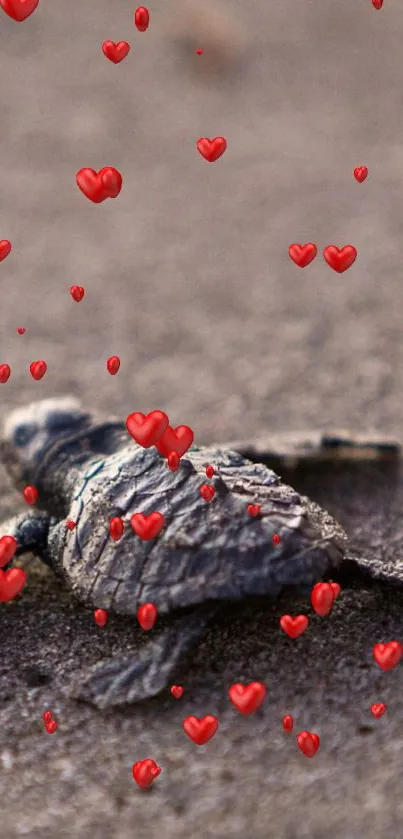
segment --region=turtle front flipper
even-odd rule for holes
[[[47,549],[49,530],[53,521],[48,512],[31,510],[0,523],[0,536],[12,536],[17,542],[18,546],[15,556],[19,556],[25,553],[31,552],[41,558],[46,564],[50,565]]]
[[[102,709],[140,701],[158,694],[173,680],[174,674],[182,657],[201,640],[207,629],[210,622],[218,612],[220,606],[212,603],[184,615],[179,615],[153,639],[137,652],[131,655],[112,659],[82,674],[71,691],[73,697]]]

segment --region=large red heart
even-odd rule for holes
[[[265,685],[259,682],[253,682],[246,685],[238,683],[231,686],[229,690],[229,696],[231,701],[238,711],[246,715],[255,711],[263,702],[267,692]]]
[[[192,429],[187,426],[179,426],[174,429],[168,425],[168,426],[161,437],[156,444],[157,450],[167,458],[171,452],[176,452],[179,457],[183,456],[193,443],[194,435]]]
[[[169,420],[168,416],[163,412],[155,410],[146,415],[139,412],[135,412],[129,415],[126,420],[126,428],[135,441],[144,448],[149,448],[155,445],[159,440],[168,426]]]
[[[403,646],[398,642],[393,640],[384,644],[380,643],[374,645],[373,650],[373,655],[375,660],[380,668],[385,671],[388,671],[394,668],[399,662],[403,653]]]
[[[307,628],[309,623],[308,618],[304,615],[299,615],[294,618],[289,615],[283,615],[280,619],[280,625],[283,631],[290,637],[295,639],[304,633]]]
[[[26,574],[21,568],[12,568],[5,572],[0,569],[0,602],[7,602],[15,598],[20,593],[26,582]]]
[[[130,50],[130,43],[122,41],[121,42],[105,41],[102,45],[102,49],[105,56],[111,61],[116,64],[120,63],[127,55]]]
[[[312,243],[308,243],[304,245],[297,244],[293,244],[289,246],[289,256],[299,267],[303,268],[309,265],[317,255],[317,246]]]
[[[323,255],[329,266],[338,273],[342,273],[348,269],[355,261],[357,257],[357,251],[354,246],[347,245],[340,249],[333,245],[324,248]]]
[[[145,515],[141,513],[132,514],[130,521],[131,526],[135,533],[144,541],[149,541],[153,539],[158,535],[165,523],[165,518],[160,512],[152,512],[151,514]]]
[[[213,139],[205,138],[200,138],[197,142],[197,148],[202,157],[209,162],[214,162],[222,156],[227,147],[227,140],[223,137],[217,137]]]
[[[335,598],[335,592],[331,583],[318,583],[313,588],[311,594],[311,602],[314,609],[317,614],[323,617],[327,615],[331,611]]]
[[[7,15],[18,22],[22,22],[31,15],[38,5],[39,0],[0,0],[0,5]]]
[[[119,172],[112,167],[105,167],[97,172],[90,168],[84,168],[78,171],[76,175],[76,183],[85,196],[94,203],[100,203],[109,198],[114,198],[119,195],[122,185],[122,178]]]
[[[218,728],[218,719],[212,715],[207,715],[200,719],[194,716],[187,717],[183,722],[183,727],[187,735],[198,745],[203,745],[213,737]]]
[[[14,556],[18,546],[17,542],[14,537],[7,535],[0,538],[0,568],[5,566],[12,560]]]

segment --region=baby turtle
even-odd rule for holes
[[[224,447],[192,447],[182,459],[178,471],[172,472],[156,448],[143,449],[130,438],[124,422],[94,418],[73,398],[43,400],[13,411],[5,422],[1,450],[2,460],[18,489],[33,484],[39,492],[37,506],[1,525],[0,535],[13,535],[18,542],[18,554],[33,552],[62,577],[80,601],[111,612],[135,616],[139,607],[147,602],[155,603],[159,615],[174,613],[170,623],[138,652],[102,664],[83,676],[76,695],[102,708],[137,701],[158,693],[170,682],[182,654],[201,638],[220,601],[235,600],[251,595],[277,596],[285,585],[308,588],[338,567],[344,557],[347,537],[336,521],[316,504],[294,491],[266,466],[243,457],[244,444],[235,444],[235,450]],[[325,454],[329,438],[320,437],[284,445],[279,438],[249,448],[256,461],[271,454],[279,460]],[[127,521],[135,513],[162,512],[167,523],[153,541],[142,541],[127,525],[120,542],[109,536],[109,519],[118,516]],[[214,465],[214,499],[207,503],[200,494],[200,486],[208,482],[205,470],[207,464]],[[359,452],[370,446],[370,441],[358,438],[348,452]],[[253,518],[247,511],[248,504],[260,504],[261,514]],[[66,519],[75,521],[75,529],[67,529]],[[386,452],[391,456],[392,442]]]

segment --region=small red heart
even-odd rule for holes
[[[357,182],[361,183],[366,180],[366,179],[368,175],[368,168],[364,166],[362,166],[354,169],[354,176]]]
[[[176,472],[179,467],[180,462],[180,458],[177,452],[171,452],[168,456],[167,460],[168,466],[169,469],[174,472],[175,470]]]
[[[0,5],[7,15],[16,21],[21,22],[28,18],[38,6],[39,0],[0,0]]]
[[[203,53],[203,48],[197,48],[195,51],[197,55],[202,55]]]
[[[109,198],[115,198],[120,192],[122,185],[122,176],[114,167],[105,167],[97,172],[90,168],[84,168],[78,171],[76,175],[76,183],[85,196],[94,203],[100,203]]]
[[[229,696],[231,701],[238,711],[246,715],[252,713],[260,707],[266,696],[267,692],[265,685],[259,682],[252,682],[245,686],[245,685],[238,683],[231,686],[229,690]]]
[[[291,638],[296,639],[304,633],[308,626],[309,620],[305,615],[299,615],[294,618],[289,615],[283,615],[280,619],[280,625],[283,631]]]
[[[102,49],[105,56],[112,62],[116,64],[120,63],[128,54],[130,50],[130,44],[124,41],[114,42],[109,40],[102,43]]]
[[[215,734],[218,728],[218,719],[212,715],[207,715],[200,719],[194,716],[187,717],[183,722],[183,727],[187,735],[198,745],[203,745],[209,741]]]
[[[37,502],[39,494],[37,489],[33,485],[29,485],[24,488],[23,492],[24,498],[27,504],[33,505]]]
[[[375,718],[379,718],[382,717],[386,710],[387,706],[383,703],[378,703],[380,704],[372,704],[370,708],[371,712]]]
[[[211,501],[213,498],[215,494],[215,490],[214,486],[205,484],[200,487],[200,493],[203,499],[207,502]]]
[[[56,732],[58,727],[56,720],[52,719],[50,721],[45,724],[46,731],[50,734],[52,734]]]
[[[313,588],[311,594],[311,603],[316,613],[322,617],[326,616],[331,610],[335,599],[335,595],[333,587],[330,583],[318,583]]]
[[[320,745],[320,737],[316,734],[311,732],[305,731],[301,731],[297,736],[297,742],[298,746],[305,756],[310,758],[314,756],[318,750]]]
[[[25,333],[26,329],[22,327],[21,327],[17,328],[17,330],[18,334],[23,335]]]
[[[160,453],[166,457],[168,457],[171,452],[176,452],[181,458],[191,446],[193,442],[194,436],[192,429],[187,426],[179,426],[174,429],[168,425],[164,431],[164,432],[156,444],[156,447]]]
[[[153,759],[144,759],[146,760],[138,761],[132,765],[132,770],[133,778],[140,788],[144,789],[150,787],[154,780],[162,771]]]
[[[282,722],[284,731],[288,733],[291,733],[293,729],[294,721],[292,716],[290,715],[285,715]]]
[[[184,692],[184,688],[181,686],[177,685],[173,685],[170,690],[171,690],[171,693],[174,698],[179,699],[181,698]]]
[[[11,243],[7,240],[0,240],[0,262],[4,260],[9,254],[11,251],[12,247]]]
[[[209,162],[214,162],[222,156],[226,150],[227,146],[227,140],[223,137],[217,137],[213,139],[205,138],[200,138],[197,142],[197,148],[202,157]]]
[[[42,714],[43,723],[44,722],[45,724],[49,722],[53,719],[53,715],[51,711],[49,709]]]
[[[147,631],[151,630],[154,626],[157,619],[158,614],[156,606],[152,603],[147,603],[139,607],[137,611],[137,619],[142,629]]]
[[[18,544],[15,538],[8,535],[6,535],[0,538],[0,568],[6,565],[11,562],[17,550]]]
[[[357,251],[354,246],[347,245],[340,249],[334,245],[330,245],[324,249],[323,254],[325,260],[332,269],[338,273],[342,273],[348,269],[355,261],[357,257]]]
[[[102,609],[96,609],[94,612],[94,619],[97,625],[102,628],[102,627],[107,626],[106,625],[108,621],[108,613],[106,610]]]
[[[115,375],[118,373],[120,366],[120,358],[117,356],[112,356],[107,359],[106,367],[107,365],[107,371],[108,371],[110,375]]]
[[[149,541],[155,538],[159,533],[165,524],[165,518],[160,512],[153,512],[148,515],[145,515],[141,513],[132,514],[130,521],[131,526],[135,533],[144,541]]]
[[[155,445],[162,436],[168,425],[169,420],[167,415],[162,411],[154,410],[147,415],[137,412],[128,415],[126,422],[126,428],[135,441],[144,448],[149,448]],[[168,455],[173,450],[169,449]]]
[[[8,364],[4,363],[0,365],[0,383],[6,383],[8,380],[11,374],[11,368]]]
[[[278,546],[280,544],[281,540],[281,538],[279,534],[273,534],[272,538],[272,542],[274,546]]]
[[[256,517],[260,515],[261,511],[261,506],[257,504],[249,504],[247,507],[247,511],[250,516],[252,517]]]
[[[124,529],[124,523],[121,517],[113,517],[109,523],[109,533],[111,537],[114,541],[119,541],[123,535]]]
[[[30,371],[31,375],[34,380],[38,381],[42,379],[46,373],[47,369],[47,365],[45,361],[40,360],[31,363],[30,367]]]
[[[73,300],[80,303],[84,296],[85,292],[85,288],[77,285],[74,285],[70,287],[70,294]]]
[[[66,525],[67,529],[71,531],[75,529],[76,525],[76,524],[73,520],[69,519],[67,520],[66,521]]]
[[[143,7],[139,7],[135,10],[134,17],[134,22],[136,27],[138,31],[143,32],[147,30],[149,25],[149,12],[147,8]]]
[[[5,572],[0,569],[0,602],[7,602],[15,598],[20,593],[26,582],[26,574],[21,568],[12,568]]]
[[[375,9],[379,10],[382,8],[383,4],[383,0],[372,0],[372,5],[373,5]]]
[[[207,465],[205,470],[207,478],[211,479],[214,476],[215,472],[214,467],[211,465]]]
[[[303,245],[299,244],[293,244],[289,246],[289,256],[299,267],[303,268],[308,266],[313,261],[317,254],[317,246],[311,242]]]
[[[380,668],[385,671],[388,671],[394,668],[399,662],[403,653],[403,646],[398,642],[393,640],[384,644],[380,643],[373,646],[373,657]]]

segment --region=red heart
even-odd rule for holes
[[[153,759],[144,759],[146,760],[138,761],[132,765],[132,771],[133,777],[140,788],[148,788],[162,771]]]
[[[53,714],[49,709],[42,714],[42,717],[43,721],[45,724],[49,722],[53,719]]]
[[[187,735],[198,745],[203,745],[213,737],[218,728],[218,719],[212,715],[207,715],[200,719],[194,716],[187,717],[183,722],[183,727]]]
[[[347,245],[340,249],[333,245],[330,245],[324,249],[323,254],[325,260],[331,268],[338,273],[342,273],[348,269],[355,261],[357,257],[357,250],[352,245]]]
[[[289,615],[283,615],[280,619],[280,625],[283,631],[290,637],[295,639],[304,633],[307,628],[309,623],[308,618],[304,615],[299,615],[294,618]]]
[[[47,732],[51,734],[55,733],[58,727],[57,724],[56,720],[52,719],[49,722],[45,723],[45,728]]]
[[[77,285],[74,285],[70,287],[70,294],[73,300],[80,303],[84,296],[85,292],[85,291],[84,287],[81,287]]]
[[[393,640],[384,644],[380,643],[373,646],[373,657],[380,668],[385,671],[388,671],[394,668],[399,662],[403,653],[403,646],[398,642]]]
[[[130,43],[123,41],[119,42],[115,42],[108,40],[110,41],[105,41],[102,45],[102,49],[105,56],[111,61],[116,64],[120,63],[127,55],[130,50]]]
[[[202,157],[209,162],[214,162],[222,156],[227,147],[227,140],[223,137],[217,137],[211,140],[208,138],[200,138],[197,142],[197,148]]]
[[[21,22],[31,15],[38,5],[39,0],[0,0],[0,6],[11,18],[18,22]]]
[[[93,203],[100,203],[109,198],[116,198],[120,191],[122,186],[122,178],[119,172],[112,167],[105,167],[97,172],[90,168],[84,168],[78,171],[76,175],[76,183],[85,196],[90,199]]]
[[[283,718],[283,727],[284,731],[288,733],[292,732],[294,723],[293,718],[291,715],[285,715]]]
[[[67,529],[71,531],[75,529],[76,525],[76,524],[73,520],[69,519],[67,520],[66,521],[66,525]]]
[[[27,504],[33,505],[37,502],[39,493],[37,489],[33,485],[29,485],[24,488],[23,492],[24,498]]]
[[[179,426],[174,429],[168,425],[163,434],[156,444],[157,450],[167,458],[171,452],[176,452],[181,457],[183,456],[193,443],[194,435],[192,429],[187,426]]]
[[[0,568],[8,564],[13,558],[17,550],[18,544],[15,538],[8,535],[6,535],[0,538]]]
[[[106,367],[107,365],[107,371],[108,371],[110,375],[115,375],[118,373],[120,366],[120,358],[117,356],[112,356],[107,359]]]
[[[108,613],[106,610],[102,609],[96,609],[94,612],[94,619],[96,623],[99,627],[103,627],[107,624],[108,620]]]
[[[138,31],[143,32],[147,30],[149,25],[149,13],[146,7],[140,7],[135,10],[134,17],[134,22],[136,27]]]
[[[147,603],[139,607],[137,611],[137,619],[142,629],[147,631],[151,630],[154,626],[157,619],[158,614],[156,606],[152,603]]]
[[[249,504],[247,507],[247,511],[250,516],[252,517],[256,517],[260,514],[261,510],[261,506],[257,504]]]
[[[179,699],[181,698],[184,692],[184,688],[181,686],[177,685],[173,685],[170,690],[171,690],[171,693],[174,698]]]
[[[26,574],[21,568],[12,568],[5,572],[0,569],[0,602],[7,602],[15,598],[20,593],[26,582]]]
[[[42,379],[46,373],[47,369],[47,365],[45,361],[40,360],[31,363],[30,367],[30,371],[31,375],[34,380],[38,381]]]
[[[124,523],[121,517],[113,517],[109,523],[109,531],[111,538],[115,541],[119,541],[123,535],[124,529]]]
[[[383,4],[383,0],[372,0],[372,3],[375,9],[379,10],[382,8]]]
[[[354,169],[354,176],[357,182],[361,183],[366,180],[366,179],[368,175],[368,168],[364,166],[362,166]]]
[[[293,244],[289,246],[289,256],[299,267],[303,268],[309,265],[313,261],[317,254],[317,246],[312,243],[308,243],[304,245],[297,244]]]
[[[305,731],[301,731],[297,736],[297,742],[300,749],[304,755],[310,758],[314,756],[318,750],[320,745],[320,737],[316,734],[311,732]]]
[[[11,251],[12,247],[11,243],[7,240],[0,240],[0,262],[2,261],[8,256]]]
[[[229,696],[231,701],[238,711],[246,715],[255,711],[263,702],[267,693],[265,685],[259,682],[252,682],[245,686],[239,683],[232,685],[229,690]]]
[[[202,55],[203,53],[203,48],[197,48],[195,51],[197,55]]]
[[[17,328],[17,330],[18,334],[23,335],[25,333],[26,329],[22,327],[21,327]]]
[[[175,452],[171,452],[168,456],[167,460],[168,466],[171,471],[176,471],[179,467],[180,462],[180,458],[178,454]]]
[[[380,704],[372,704],[370,708],[371,712],[375,718],[379,718],[382,717],[386,710],[386,704],[382,703],[378,703]]]
[[[311,594],[311,602],[314,609],[317,614],[323,617],[329,613],[333,605],[335,598],[335,593],[332,584],[328,583],[318,583],[313,588]]]
[[[11,374],[11,368],[8,364],[4,363],[5,364],[0,364],[0,383],[6,383],[8,380]]]
[[[341,587],[338,583],[330,582],[330,584],[332,587],[334,594],[334,599],[336,599],[340,593],[341,589]]]
[[[214,476],[215,472],[214,467],[211,465],[207,465],[205,470],[206,474],[206,476],[210,479]]]
[[[164,412],[154,410],[147,415],[137,412],[128,415],[126,422],[126,428],[135,441],[144,448],[149,448],[155,445],[162,436],[165,430],[168,426],[169,418]],[[167,453],[169,454],[172,449]]]
[[[203,499],[207,502],[211,501],[213,498],[215,494],[215,490],[214,486],[205,484],[200,487],[200,493]]]
[[[158,535],[165,523],[165,518],[160,512],[153,512],[148,515],[145,515],[141,513],[132,514],[130,521],[131,526],[136,534],[144,541],[149,541],[153,539]]]

